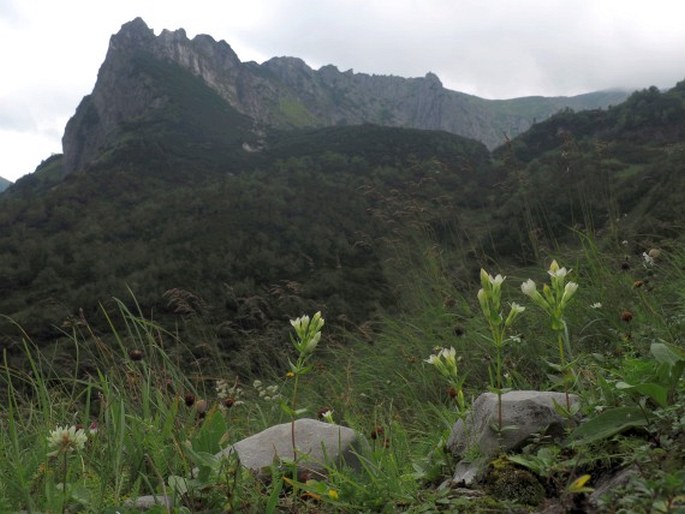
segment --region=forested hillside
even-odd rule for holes
[[[49,340],[83,316],[94,323],[101,318],[99,303],[109,304],[112,297],[127,298],[131,290],[144,310],[160,317],[200,318],[218,334],[226,351],[249,347],[250,337],[275,341],[279,335],[270,335],[270,327],[283,328],[283,320],[303,310],[324,309],[332,323],[352,327],[371,319],[379,309],[395,306],[393,277],[396,272],[389,260],[398,244],[440,233],[446,227],[461,227],[466,212],[483,207],[481,191],[491,169],[487,151],[482,145],[445,133],[368,126],[274,134],[263,153],[255,154],[242,171],[216,171],[216,162],[199,154],[190,171],[187,157],[172,159],[172,147],[158,140],[159,154],[140,152],[146,137],[124,142],[87,172],[61,176],[59,156],[46,161],[36,173],[21,180],[1,201],[2,248],[2,309],[38,340]],[[167,157],[166,167],[154,160],[154,155]],[[9,330],[6,322],[3,329],[7,346]]]

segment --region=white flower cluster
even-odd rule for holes
[[[258,391],[258,394],[260,398],[266,401],[272,401],[276,402],[282,398],[282,396],[279,392],[279,385],[273,385],[266,386],[259,380],[255,380],[253,383],[254,388]]]
[[[223,379],[218,379],[215,384],[215,389],[217,396],[219,400],[233,399],[233,406],[236,406],[244,404],[244,401],[240,400],[243,394],[243,389],[237,386],[237,382],[232,385],[229,384],[229,382]]]

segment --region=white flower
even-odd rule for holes
[[[564,292],[562,296],[562,303],[566,302],[574,295],[578,288],[578,284],[572,281],[570,281],[565,285]]]
[[[440,360],[438,356],[434,354],[431,354],[428,359],[424,360],[424,362],[426,362],[432,365],[435,365],[440,362]]]
[[[493,278],[490,274],[489,279],[489,281],[494,287],[498,287],[502,284],[506,277],[504,277],[500,274],[498,274]]]
[[[513,312],[517,314],[519,314],[525,311],[525,307],[520,305],[515,302],[512,302],[511,305],[511,312]]]
[[[300,317],[289,321],[295,330],[298,335],[302,336],[304,332],[306,332],[310,322],[310,319],[308,315],[304,315]]]
[[[596,302],[589,306],[593,309],[598,309],[602,308],[602,303],[598,302]]]
[[[522,292],[526,295],[530,297],[533,297],[537,291],[535,282],[531,279],[528,279],[526,282],[522,283],[521,288]]]
[[[515,302],[510,303],[510,311],[505,321],[505,327],[511,326],[514,321],[521,313],[525,311],[525,307],[522,306]]]
[[[656,263],[655,262],[654,258],[645,252],[643,252],[642,256],[644,260],[644,264],[646,267],[650,267],[654,265]]]
[[[83,429],[77,429],[73,426],[69,427],[59,427],[51,432],[47,439],[49,447],[52,451],[48,453],[48,456],[55,456],[62,453],[68,453],[74,450],[79,451],[83,449],[87,440],[87,435]]]
[[[558,268],[558,264],[557,267],[553,270],[551,266],[549,271],[548,269],[548,273],[551,277],[556,278],[560,278],[562,279],[566,277],[566,275],[572,270],[568,270],[564,267]]]
[[[326,421],[328,423],[333,424],[335,423],[333,417],[333,411],[329,410],[327,410],[327,411],[321,414],[322,419]]]
[[[321,332],[316,332],[305,344],[302,349],[303,353],[312,353],[318,344],[321,338]]]
[[[454,347],[450,347],[449,349],[443,348],[438,356],[441,357],[447,362],[451,365],[456,364],[456,351]]]
[[[253,385],[253,387],[257,389],[261,389],[263,384],[262,381],[258,380],[254,380]]]

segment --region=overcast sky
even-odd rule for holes
[[[120,0],[105,2],[90,0],[0,0],[0,176],[13,180],[34,170],[41,160],[61,151],[61,137],[66,123],[83,96],[91,92],[110,37],[126,22],[140,15],[157,35],[163,29],[184,28],[190,37],[202,32],[229,43],[242,61],[263,61],[273,56],[298,56],[315,69],[330,63],[342,70],[409,77],[435,72],[446,87],[488,98],[508,98],[530,95],[569,95],[616,87],[635,89],[651,86],[668,87],[685,78],[685,2],[681,0],[190,0]]]

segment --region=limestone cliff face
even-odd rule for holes
[[[445,89],[437,76],[431,73],[421,78],[406,78],[341,72],[331,64],[314,71],[300,59],[289,57],[276,57],[260,65],[253,62],[242,63],[227,43],[201,34],[190,40],[183,29],[173,31],[163,30],[157,37],[141,18],[125,24],[111,39],[108,52],[91,95],[85,97],[67,125],[63,139],[64,165],[67,172],[83,168],[115,141],[122,127],[127,123],[153,114],[155,109],[164,109],[170,98],[160,94],[137,63],[141,56],[176,65],[200,79],[234,109],[252,119],[255,132],[267,127],[283,128],[358,124],[367,122],[391,126],[443,130],[482,141],[491,148],[503,142],[505,135],[514,136],[528,128],[533,120],[529,112],[530,101],[516,104],[516,100],[501,102],[488,100]],[[539,99],[535,115],[539,121],[569,104],[562,99]],[[616,99],[600,97],[588,107],[600,107]]]

